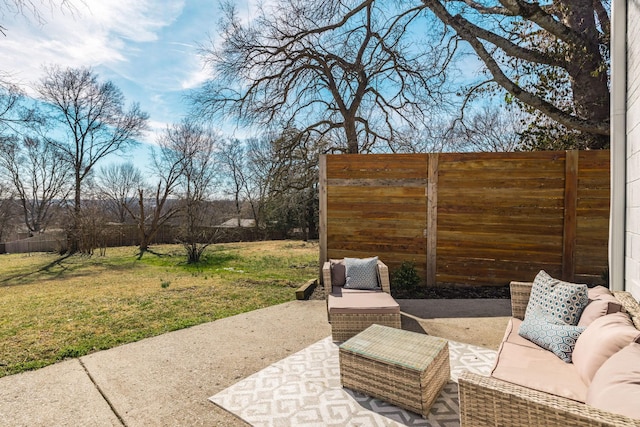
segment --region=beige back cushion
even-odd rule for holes
[[[618,312],[601,317],[593,321],[582,333],[577,341],[572,355],[573,363],[584,382],[589,385],[597,371],[607,359],[632,342],[640,337],[640,331],[635,328],[630,318],[626,313]],[[640,358],[638,362],[640,365]]]
[[[588,304],[582,312],[578,325],[586,327],[590,325],[595,320],[606,315],[623,311],[621,303],[614,299],[616,298],[611,295],[610,299],[602,299],[590,300]]]
[[[609,358],[600,368],[595,375],[587,391],[586,404],[610,412],[624,415],[631,418],[640,419],[640,344],[632,343]]]

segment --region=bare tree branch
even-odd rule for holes
[[[441,63],[451,60],[451,52],[427,52],[408,49],[410,42],[405,36],[408,26],[418,19],[425,19],[420,5],[392,15],[382,1],[370,0],[359,2],[350,7],[339,1],[326,1],[321,4],[300,0],[280,0],[270,12],[263,11],[249,26],[240,24],[232,7],[228,6],[222,46],[205,49],[204,54],[217,75],[193,100],[198,111],[208,117],[233,116],[244,122],[267,126],[286,122],[289,128],[318,131],[323,135],[342,129],[346,152],[358,153],[368,134],[373,139],[392,140],[396,124],[420,122],[427,109],[443,105],[441,93],[445,77]],[[384,120],[367,120],[370,115],[380,115]]]
[[[423,4],[456,33],[459,38],[467,42],[486,67],[493,81],[524,105],[536,110],[567,128],[579,131],[593,138],[592,148],[601,148],[608,145],[609,125],[609,92],[607,82],[607,46],[602,43],[594,21],[597,14],[603,31],[608,31],[608,15],[601,2],[596,0],[590,4],[558,0],[547,6],[524,0],[498,0],[500,6],[494,6],[489,2],[478,3],[472,0],[422,0]],[[495,16],[495,21],[470,20],[464,17],[460,12],[465,12],[459,5],[465,5],[473,12]]]
[[[57,129],[65,133],[67,139],[52,139],[49,132],[44,131],[43,136],[62,153],[67,163],[73,172],[74,198],[74,216],[79,219],[82,197],[82,183],[97,163],[106,156],[113,153],[124,151],[137,144],[137,140],[146,128],[147,114],[141,111],[137,104],[133,104],[127,112],[124,108],[124,95],[112,82],[98,82],[98,76],[89,68],[69,68],[64,70],[58,67],[50,67],[37,88],[44,105],[49,109],[49,124],[59,126]],[[77,240],[72,231],[69,249],[72,253],[78,250]]]

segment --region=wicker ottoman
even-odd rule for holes
[[[429,413],[431,406],[450,377],[448,342],[444,339],[379,325],[372,325],[339,346],[339,353],[341,380],[343,386],[383,400],[425,416]]]

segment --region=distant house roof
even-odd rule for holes
[[[255,219],[242,219],[238,220],[237,218],[232,218],[217,226],[223,228],[235,228],[239,227],[244,228],[253,228],[256,224]]]

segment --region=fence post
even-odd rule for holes
[[[324,263],[327,259],[327,169],[327,155],[321,155],[319,159],[319,276],[322,281],[322,268]]]
[[[437,246],[437,216],[438,204],[437,200],[438,184],[438,165],[439,155],[433,153],[428,155],[428,179],[426,192],[427,200],[427,208],[426,249],[426,283],[427,287],[431,287],[436,286],[437,260],[436,256]]]
[[[562,265],[562,276],[564,281],[573,281],[575,276],[575,261],[577,226],[577,196],[578,182],[579,152],[576,150],[567,150],[565,158],[565,181],[564,204],[563,244]]]

